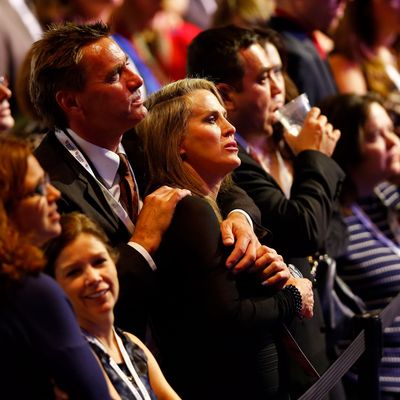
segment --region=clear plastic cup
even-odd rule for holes
[[[309,100],[306,93],[302,94],[286,104],[275,112],[277,118],[287,131],[294,136],[298,135],[303,125],[305,117],[310,110],[311,109],[310,105]]]

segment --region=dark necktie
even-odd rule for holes
[[[127,212],[133,223],[135,223],[137,218],[138,210],[138,197],[133,177],[125,154],[122,153],[118,153],[120,160],[118,172],[120,179],[119,185],[120,189],[120,202],[121,204]]]

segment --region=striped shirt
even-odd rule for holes
[[[346,254],[337,260],[339,274],[355,293],[363,299],[369,311],[382,310],[400,290],[400,247],[395,234],[400,218],[400,192],[398,188],[387,183],[383,183],[376,188],[375,195],[361,200],[353,206],[353,214],[345,218],[349,233],[349,243]],[[381,387],[383,391],[400,393],[400,312],[392,325],[387,328],[384,333],[384,355],[382,361],[380,376]]]

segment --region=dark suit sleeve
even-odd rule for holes
[[[260,211],[252,199],[247,195],[245,191],[236,185],[233,184],[228,187],[223,189],[219,194],[217,200],[219,206],[221,210],[222,214],[224,218],[234,209],[240,209],[246,212],[250,217],[254,223],[261,223],[261,216]]]
[[[153,292],[153,272],[149,265],[140,253],[127,244],[130,234],[124,225],[114,213],[105,198],[100,187],[96,181],[64,148],[59,142],[53,133],[49,133],[34,153],[43,167],[50,175],[52,184],[61,191],[62,196],[58,203],[60,213],[81,212],[97,223],[106,233],[111,243],[120,253],[117,265],[120,284],[120,293],[118,302],[115,310],[117,325],[124,329],[133,333],[144,340],[147,321],[148,301]]]
[[[285,254],[289,248],[291,256],[296,257],[308,256],[323,247],[331,217],[344,177],[344,173],[334,161],[320,152],[310,150],[301,152],[294,161],[294,179],[291,191],[290,200],[286,198],[276,181],[268,174],[248,155],[241,150],[240,155],[242,162],[241,166],[235,170],[234,177],[235,182],[246,191],[259,207],[262,217],[262,224],[273,232],[273,246],[280,252]]]
[[[146,338],[146,330],[148,319],[149,307],[155,292],[155,273],[142,255],[128,244],[122,244],[117,247],[119,254],[117,266],[120,289],[118,301],[114,310],[117,326],[136,335],[144,342]]]
[[[285,319],[293,317],[294,313],[293,297],[284,290],[274,294],[260,284],[256,277],[246,272],[241,275],[235,275],[225,268],[226,250],[221,241],[218,221],[212,209],[205,200],[191,196],[184,199],[179,203],[169,232],[167,236],[163,255],[178,258],[169,263],[170,269],[167,276],[168,280],[175,280],[174,273],[178,274],[177,281],[181,280],[183,275],[188,278],[184,284],[191,288],[191,295],[194,302],[198,301],[200,306],[204,303],[206,316],[212,324],[217,324],[224,329],[256,330],[263,327],[273,327]],[[177,269],[178,264],[184,269]]]
[[[269,244],[273,237],[270,231],[261,224],[261,214],[258,207],[247,193],[236,184],[232,184],[227,188],[220,192],[218,196],[217,201],[223,216],[225,219],[232,210],[239,209],[245,211],[251,219],[253,223],[253,229],[260,242],[264,244]]]

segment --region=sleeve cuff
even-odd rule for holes
[[[233,213],[238,212],[244,215],[246,218],[248,222],[252,229],[253,231],[254,229],[253,222],[251,218],[248,213],[241,209],[235,209],[231,211],[230,211],[228,215],[228,217]]]
[[[135,242],[130,241],[128,244],[129,245],[141,254],[145,259],[149,265],[152,270],[155,271],[157,270],[157,267],[153,259],[144,247],[139,244]]]

